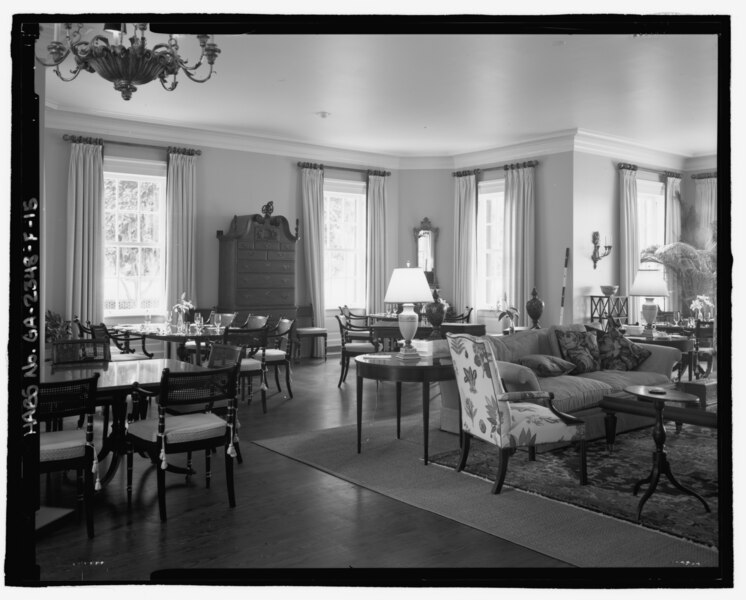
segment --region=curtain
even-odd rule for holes
[[[66,298],[65,313],[64,317],[71,319],[76,315],[84,322],[99,323],[103,321],[103,162],[103,146],[99,143],[72,143],[69,168],[67,206]]]
[[[525,306],[530,291],[535,285],[535,163],[525,163],[507,168],[505,187],[504,252],[503,261],[504,294],[507,298],[508,305],[516,307],[521,315],[520,321],[527,325],[528,321],[525,312]]]
[[[669,244],[680,241],[682,221],[681,196],[680,192],[681,182],[680,177],[672,176],[667,176],[666,180],[665,197],[665,212],[666,216],[665,227],[665,244]],[[675,271],[671,269],[666,269],[666,279],[668,284],[669,294],[669,305],[671,310],[676,311],[681,310],[679,284],[678,277]]]
[[[619,242],[620,264],[620,295],[628,295],[638,270],[640,259],[640,252],[637,234],[638,219],[637,212],[637,185],[636,168],[629,166],[620,166],[620,238]],[[634,323],[639,320],[639,303],[634,297],[629,297],[629,320]]]
[[[166,197],[166,289],[167,310],[176,304],[182,294],[186,293],[186,299],[192,301],[195,306],[199,305],[196,295],[196,220],[195,216],[196,206],[196,159],[195,155],[176,152],[170,152],[168,158]]]
[[[717,218],[717,177],[708,177],[704,178],[695,179],[695,208],[699,216],[698,221],[703,232],[705,232],[702,241],[702,248],[711,248],[715,240],[713,240]]]
[[[477,194],[476,175],[473,173],[457,174],[455,185],[454,238],[454,251],[453,302],[456,312],[464,312],[467,306],[474,307],[476,296],[476,212]]]
[[[324,272],[323,264],[324,248],[324,207],[323,198],[324,172],[322,168],[304,167],[301,171],[302,215],[305,226],[303,240],[308,288],[310,292],[315,326],[325,327]],[[323,339],[314,337],[314,354],[318,356],[323,353]]]
[[[387,195],[386,175],[369,174],[367,190],[367,282],[367,311],[371,313],[378,313],[383,312],[384,306],[383,300],[385,295],[387,282],[386,261],[386,231],[385,227]]]

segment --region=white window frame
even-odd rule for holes
[[[638,236],[641,235],[653,218],[655,211],[659,211],[661,228],[659,241],[642,240],[638,237],[638,247],[640,251],[653,244],[663,245],[665,241],[665,222],[666,218],[665,197],[665,184],[659,180],[637,179],[637,186]],[[665,275],[665,269],[663,265],[656,263],[644,263],[640,260],[638,269],[661,271]],[[667,310],[668,297],[660,297],[659,301],[664,310]],[[658,206],[652,210],[649,205],[650,202],[657,202]]]
[[[162,304],[148,309],[137,308],[129,309],[104,309],[104,319],[123,317],[144,316],[148,314],[163,314],[166,309],[165,286],[165,276],[166,202],[167,166],[166,161],[159,161],[113,157],[104,157],[104,179],[113,178],[128,179],[159,184],[160,188],[159,202],[160,210],[158,221],[158,244],[137,242],[122,242],[120,245],[142,247],[156,247],[160,250],[162,279],[163,283]],[[108,243],[104,237],[104,248],[119,247],[120,243]]]
[[[365,309],[366,305],[367,233],[367,182],[324,178],[324,212],[325,216],[324,225],[324,286],[325,310],[331,310],[345,304],[352,308]],[[342,249],[328,247],[328,229],[331,225],[327,222],[326,211],[326,206],[328,198],[333,195],[339,197],[353,198],[357,203],[357,225],[360,231],[354,236],[355,246]],[[334,279],[350,280],[355,291],[351,296],[343,298],[337,297],[331,293],[333,283],[328,266],[330,260],[329,255],[332,251],[352,254],[355,265],[355,276]]]
[[[477,190],[477,217],[476,221],[477,237],[477,258],[475,268],[476,294],[476,310],[495,310],[503,294],[504,282],[502,270],[504,246],[491,249],[487,248],[487,230],[488,224],[496,228],[500,241],[504,245],[504,205],[505,179],[495,179],[479,182]],[[497,202],[502,207],[500,220],[487,224],[485,217],[486,213],[485,202]],[[487,253],[493,254],[495,258],[495,263],[500,265],[500,272],[492,275],[486,273]],[[493,298],[487,297],[487,283],[490,279],[499,281],[497,297]]]

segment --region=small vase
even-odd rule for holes
[[[184,317],[183,313],[179,312],[177,315],[177,333],[182,334],[186,333],[186,326],[184,321]]]

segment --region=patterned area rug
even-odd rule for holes
[[[609,453],[603,440],[591,442],[587,447],[587,458],[589,485],[581,487],[578,482],[579,456],[576,449],[568,447],[537,454],[537,461],[529,462],[526,451],[519,451],[510,458],[505,485],[635,523],[638,503],[647,487],[645,483],[636,497],[631,494],[634,484],[651,472],[653,446],[652,427],[617,435],[613,452]],[[684,424],[681,433],[676,433],[673,424],[666,424],[666,449],[673,474],[682,485],[695,491],[707,501],[712,512],[708,513],[695,497],[681,493],[663,476],[655,492],[643,506],[641,525],[712,547],[718,547],[718,485],[717,430]],[[473,475],[494,481],[497,466],[496,449],[488,444],[473,439],[465,471]],[[449,451],[430,457],[433,463],[456,468],[459,451]]]

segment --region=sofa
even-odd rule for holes
[[[680,351],[674,348],[649,344],[633,344],[631,350],[637,353],[638,364],[626,371],[635,361],[628,364],[606,360],[606,365],[611,364],[620,368],[579,368],[574,365],[548,373],[544,364],[563,365],[568,357],[567,338],[592,336],[602,348],[613,337],[601,332],[589,331],[582,323],[516,332],[512,335],[487,335],[496,355],[500,375],[508,391],[545,391],[554,393],[553,405],[559,410],[583,419],[586,424],[586,440],[601,438],[605,435],[604,414],[598,403],[606,394],[621,391],[629,385],[661,385],[670,383],[674,365],[680,358]],[[455,433],[459,432],[459,397],[455,381],[441,382],[441,429]],[[653,418],[618,413],[617,418],[617,433],[653,424]],[[622,339],[622,344],[628,349],[630,344]]]

